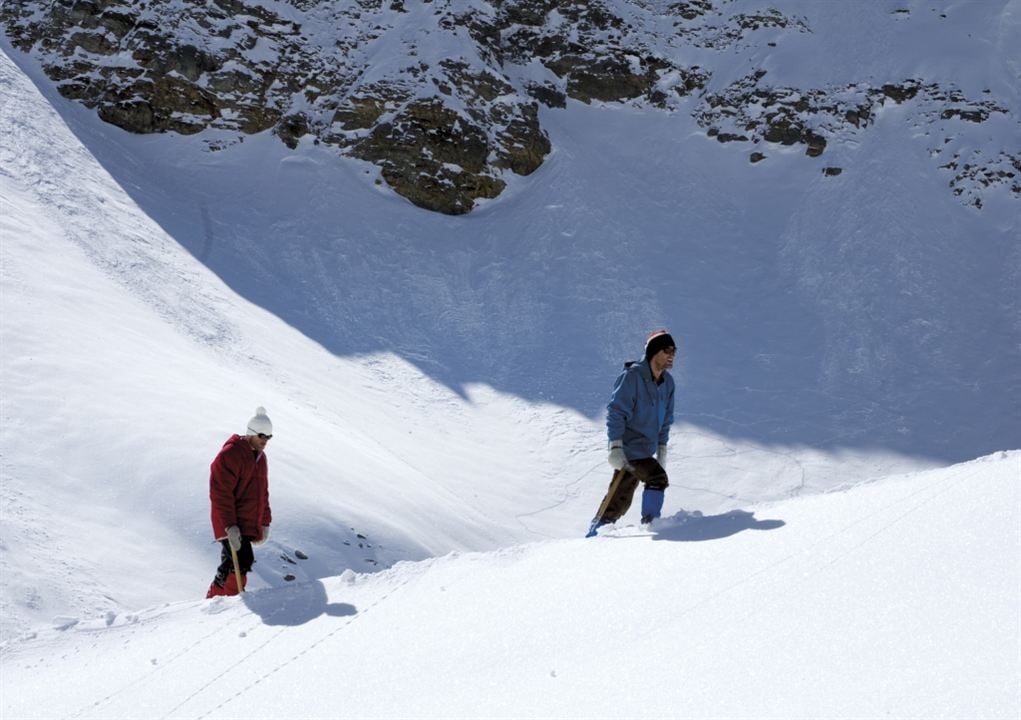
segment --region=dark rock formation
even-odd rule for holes
[[[749,43],[760,30],[811,33],[806,21],[767,7],[755,13],[734,13],[721,1],[496,0],[471,6],[448,0],[412,4],[395,0],[282,0],[294,9],[281,14],[253,0],[25,0],[0,4],[0,21],[15,48],[37,55],[61,94],[95,109],[101,119],[133,133],[198,133],[208,128],[244,135],[269,131],[294,150],[306,139],[377,165],[387,185],[422,208],[453,214],[470,212],[478,199],[498,197],[510,174],[526,176],[540,166],[552,148],[540,121],[539,107],[562,108],[571,100],[587,103],[624,103],[692,113],[707,135],[724,144],[752,142],[804,147],[808,157],[823,155],[831,138],[867,129],[883,103],[911,104],[928,123],[981,123],[1006,110],[990,100],[979,101],[919,80],[808,89],[772,86],[761,69],[717,92],[708,93],[709,70],[679,63],[674,49],[687,45],[717,52]],[[1015,189],[1015,156],[952,158],[941,167],[962,171],[951,183],[954,192],[971,199],[983,187],[1004,183]],[[405,53],[380,59],[375,49],[400,45]],[[206,141],[211,151],[231,145],[222,135]]]

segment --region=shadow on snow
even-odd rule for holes
[[[654,541],[697,542],[722,539],[746,530],[773,530],[784,526],[785,522],[777,519],[759,520],[755,518],[754,513],[740,510],[733,510],[719,515],[696,517],[683,511],[661,521],[663,525],[654,528]]]
[[[338,617],[354,616],[358,612],[356,607],[347,603],[329,603],[324,584],[317,579],[307,582],[280,588],[273,588],[243,594],[243,601],[250,610],[261,618],[264,624],[274,626],[299,626],[324,615]]]

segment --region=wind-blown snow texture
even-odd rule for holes
[[[690,119],[631,107],[571,106],[543,117],[556,149],[544,168],[466,219],[433,216],[365,182],[361,168],[308,145],[292,153],[271,138],[253,137],[216,155],[181,137],[129,137],[54,95],[31,60],[7,49],[0,59],[0,249],[2,373],[1,712],[4,717],[429,717],[626,715],[1016,717],[1021,709],[1018,608],[1021,597],[1021,459],[1014,451],[943,469],[921,469],[1019,446],[1018,201],[994,188],[980,211],[952,197],[905,105],[885,109],[870,132],[830,146],[821,160],[771,147],[769,161],[750,165],[745,151],[706,138]],[[762,59],[790,85],[913,76],[992,91],[1017,119],[1018,2],[939,6],[956,22],[940,23],[923,2],[900,20],[882,2],[857,11],[786,2],[814,24],[803,44]],[[667,324],[681,343],[679,421],[673,435],[666,523],[649,535],[624,527],[594,541],[578,541],[609,480],[600,412],[620,360],[638,355],[645,329]],[[257,405],[266,405],[278,429],[269,451],[276,526],[244,600],[200,601],[219,555],[208,531],[207,466],[225,436],[239,429]],[[999,125],[962,129],[963,144],[1018,145]],[[744,73],[737,50],[715,70]],[[843,166],[840,177],[823,177],[820,164]]]

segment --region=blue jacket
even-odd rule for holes
[[[675,385],[673,378],[664,370],[659,383],[654,380],[648,362],[644,360],[627,365],[617,379],[608,405],[606,422],[609,441],[622,439],[625,456],[630,460],[650,458],[656,454],[659,445],[667,444],[673,419]]]

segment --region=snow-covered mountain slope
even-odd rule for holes
[[[3,57],[3,172],[0,176],[3,303],[3,627],[6,632],[72,609],[127,608],[197,594],[207,584],[216,554],[208,521],[208,464],[230,432],[241,431],[256,405],[266,405],[279,431],[269,454],[279,543],[258,568],[264,582],[280,583],[290,564],[276,559],[282,548],[299,546],[314,557],[309,574],[335,574],[347,567],[372,568],[453,549],[498,547],[513,541],[562,533],[572,513],[577,533],[597,502],[598,484],[585,488],[583,504],[571,507],[566,491],[601,463],[597,426],[569,410],[527,404],[479,386],[460,398],[393,356],[340,360],[269,314],[236,297],[142,213],[74,138],[20,73]]]
[[[786,7],[813,20],[815,31],[780,51],[737,44],[731,57],[706,54],[723,91],[761,60],[783,87],[912,78],[959,87],[972,99],[988,88],[1006,110],[984,123],[930,116],[932,97],[882,104],[865,132],[842,135],[819,157],[807,157],[802,146],[769,145],[767,161],[749,163],[750,140],[721,143],[693,115],[635,104],[569,103],[541,114],[555,150],[539,170],[469,216],[455,218],[426,213],[371,182],[373,169],[309,142],[291,149],[265,133],[230,144],[222,129],[184,136],[130,136],[56,94],[31,55],[0,55],[0,295],[3,638],[64,614],[89,619],[202,595],[217,557],[208,529],[207,465],[224,439],[264,404],[280,430],[270,450],[275,537],[260,553],[253,588],[284,586],[286,573],[305,581],[461,550],[487,551],[537,539],[574,537],[586,527],[608,481],[600,413],[620,361],[638,356],[646,330],[667,324],[680,341],[678,425],[674,429],[668,514],[684,508],[713,514],[1019,446],[1021,379],[1018,204],[1004,185],[991,185],[980,210],[948,191],[951,175],[933,165],[933,140],[954,129],[953,149],[1009,147],[1016,113],[1016,2],[943,6],[955,21],[949,25],[920,2],[905,19],[890,13],[819,12],[814,2]]]
[[[5,636],[66,613],[94,616],[202,594],[217,558],[208,523],[208,464],[228,434],[241,430],[256,405],[266,405],[279,430],[269,453],[276,529],[271,547],[260,553],[256,585],[282,585],[286,574],[313,579],[456,550],[487,550],[537,538],[578,536],[592,516],[608,481],[601,424],[552,403],[530,403],[479,384],[454,393],[391,354],[339,359],[271,315],[236,296],[138,209],[12,64],[3,57],[0,76],[4,89],[0,233],[3,237],[3,555],[2,625]],[[733,442],[679,423],[670,506],[717,510],[824,488],[919,464],[912,459],[876,453],[849,459],[804,449],[777,449]],[[298,548],[312,557],[298,568],[288,561]]]
[[[547,541],[489,553],[459,554],[396,566],[376,575],[354,574],[218,600],[185,602],[39,631],[3,646],[2,716],[14,718],[470,718],[717,717],[908,718],[1016,718],[1021,708],[1017,650],[1021,637],[1017,605],[1021,583],[1021,454],[1014,451],[939,470],[889,478],[856,488],[708,517],[666,519],[650,534],[623,530],[592,540]]]
[[[373,39],[341,64],[354,77],[414,86],[414,97],[450,100],[436,62],[462,54],[474,68],[485,54],[457,19],[467,7],[506,51],[499,67],[520,96],[529,77],[565,91],[564,107],[542,106],[538,116],[552,149],[531,176],[508,175],[506,191],[465,218],[424,213],[376,182],[379,167],[345,156],[311,132],[291,150],[270,132],[244,136],[220,122],[195,135],[129,135],[58,96],[40,67],[90,61],[134,77],[136,58],[90,54],[84,34],[37,42],[29,55],[11,50],[106,169],[148,215],[237,292],[341,357],[391,351],[462,396],[477,382],[531,401],[550,401],[598,419],[609,377],[639,350],[645,331],[666,324],[679,339],[683,419],[715,434],[761,444],[900,453],[956,462],[1018,444],[1021,421],[1021,201],[1015,192],[1021,113],[1018,77],[1021,23],[1017,0],[836,3],[803,0],[676,3],[596,2],[573,27],[569,18],[584,4],[568,3],[434,3],[404,13],[404,3],[260,2],[236,4],[316,31],[307,53],[333,39],[347,48],[368,23]],[[706,82],[661,107],[644,95],[626,100],[573,99],[583,71],[605,60],[608,75],[626,72],[617,59],[632,57],[700,69]],[[188,27],[177,49],[201,45],[199,9],[168,1],[143,12],[167,12]],[[271,60],[279,39],[261,45],[250,62],[282,72]],[[400,104],[377,122],[409,123]],[[514,53],[539,47],[553,54],[532,60]],[[435,163],[427,147],[408,162]],[[365,14],[331,24],[332,13]],[[611,28],[598,31],[597,8]],[[124,38],[132,49],[145,33]],[[679,82],[663,67],[662,83]]]

